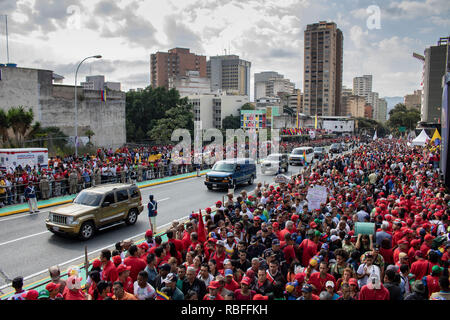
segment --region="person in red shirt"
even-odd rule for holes
[[[372,274],[369,278],[367,284],[362,287],[359,294],[359,300],[390,300],[390,294],[388,290],[384,287],[379,278],[377,274]]]
[[[130,273],[131,267],[123,264],[122,264],[118,266],[117,270],[119,275],[117,281],[121,282],[125,291],[129,293],[134,293],[134,283],[131,277],[130,278]]]
[[[220,283],[219,285],[218,281],[211,281],[211,282],[208,287],[209,293],[204,296],[203,300],[224,300],[224,298],[220,295],[218,291],[220,287]]]
[[[169,243],[174,243],[175,245],[176,250],[180,253],[183,251],[183,244],[181,240],[174,238],[174,233],[172,230],[168,230],[166,234]]]
[[[114,264],[110,259],[111,259],[111,251],[107,249],[105,249],[101,251],[100,260],[102,263],[102,280],[107,281],[113,283],[117,280],[118,276],[117,270]]]
[[[250,278],[246,277],[244,277],[241,282],[241,288],[234,291],[234,296],[235,300],[240,301],[249,300],[253,300],[253,298],[256,293],[254,290],[250,290],[249,288],[251,284],[251,282]]]
[[[416,262],[415,261],[415,252],[420,249],[420,240],[418,239],[413,239],[410,244],[411,246],[408,252],[408,255],[410,263]]]
[[[301,290],[302,292],[302,297],[300,297],[300,300],[320,300],[319,296],[313,293],[313,289],[311,285],[309,284],[305,284]]]
[[[417,280],[421,280],[426,275],[430,274],[432,267],[431,263],[423,258],[423,254],[421,250],[417,250],[415,254],[416,261],[411,265],[411,273],[415,275],[415,279]]]
[[[285,227],[283,230],[282,229],[278,235],[280,241],[285,241],[285,238],[286,234],[290,234],[294,232],[294,222],[292,221],[287,221],[285,225]]]
[[[191,222],[188,222],[186,225],[186,229],[183,234],[182,241],[181,239],[183,246],[183,251],[187,251],[189,247],[191,244],[191,238],[190,234],[194,231],[194,228]]]
[[[307,234],[308,238],[303,240],[299,247],[299,249],[301,252],[302,262],[302,266],[306,268],[309,264],[309,262],[317,253],[318,248],[317,244],[320,237],[316,236],[313,230],[309,230]]]
[[[297,259],[295,250],[294,245],[294,240],[292,239],[292,235],[289,233],[285,235],[285,245],[282,245],[281,247],[284,254],[285,259],[287,264],[290,265],[293,261],[298,262],[298,259]]]
[[[394,257],[394,263],[396,264],[399,260],[399,255],[401,252],[408,253],[408,241],[404,239],[403,239],[398,242],[399,247],[394,250],[393,259]]]
[[[67,279],[67,284],[64,290],[63,294],[64,300],[86,300],[87,296],[86,295],[82,290],[81,288],[81,284],[82,278],[78,277],[75,275],[71,276]]]
[[[319,272],[313,273],[310,277],[308,283],[312,285],[314,294],[319,295],[322,291],[326,291],[326,284],[328,281],[332,281],[336,286],[336,281],[333,275],[329,274],[328,271],[328,263],[322,261],[319,266]]]
[[[234,291],[240,288],[240,287],[238,283],[234,280],[233,275],[233,271],[230,269],[225,269],[224,273],[225,277],[225,289],[226,289],[232,292],[236,292]]]
[[[225,245],[223,240],[220,240],[216,242],[216,250],[212,256],[211,259],[214,259],[216,262],[218,272],[219,271],[223,270],[224,266],[223,267],[223,263],[226,258]]]
[[[138,249],[136,245],[132,245],[129,249],[128,251],[130,255],[130,256],[124,259],[123,264],[124,264],[131,267],[130,272],[130,276],[133,282],[137,281],[137,277],[140,271],[144,270],[147,265],[146,261],[142,260],[139,256]]]
[[[431,274],[428,275],[423,278],[422,281],[424,284],[427,290],[428,294],[428,299],[435,292],[439,292],[440,290],[439,279],[442,273],[443,269],[437,265],[432,267],[432,269]]]
[[[147,243],[148,242],[142,242],[142,243],[138,245],[138,254],[139,258],[140,258],[144,261],[146,261],[147,255],[149,254],[148,249],[149,251],[149,247]]]
[[[424,237],[424,241],[420,248],[420,252],[421,250],[424,255],[427,255],[429,250],[431,249],[432,243],[432,242],[434,238],[432,235],[428,234]]]
[[[443,262],[448,261],[446,262],[450,262],[450,243],[449,241],[446,245],[445,250],[446,250],[443,254],[441,260]]]

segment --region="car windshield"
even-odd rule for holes
[[[330,147],[335,148],[339,148],[339,145],[338,144],[334,144]]]
[[[292,154],[297,155],[303,155],[304,150],[300,149],[294,149],[292,153]]]
[[[322,148],[315,148],[314,151],[321,152],[325,149]]]
[[[215,171],[230,172],[234,172],[234,168],[235,166],[234,164],[220,163],[216,163],[213,168],[212,170]]]
[[[276,155],[269,155],[267,158],[267,160],[272,161],[280,161],[281,157]]]
[[[102,198],[102,194],[101,194],[90,192],[83,191],[75,198],[74,203],[77,204],[85,205],[90,206],[99,206]]]

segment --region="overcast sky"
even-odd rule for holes
[[[303,42],[306,25],[320,21],[335,21],[344,34],[344,85],[351,88],[353,77],[371,73],[374,77],[373,90],[379,92],[380,96],[403,96],[419,88],[422,80],[422,64],[411,56],[414,51],[422,54],[426,47],[436,44],[439,38],[450,35],[450,0],[387,1],[383,0],[155,0],[0,0],[0,14],[8,14],[10,60],[22,67],[49,69],[66,77],[64,84],[73,84],[76,65],[85,57],[97,54],[103,55],[103,59],[84,64],[78,78],[83,80],[86,75],[105,74],[107,81],[121,81],[123,90],[148,86],[150,81],[150,54],[176,47],[186,47],[196,54],[211,56],[230,52],[252,62],[252,88],[254,73],[264,71],[277,71],[303,89]],[[0,16],[0,62],[6,62],[5,20]],[[380,28],[376,29],[376,10],[367,10],[373,4],[380,9]]]

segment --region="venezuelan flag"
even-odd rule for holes
[[[165,301],[170,300],[170,297],[158,290],[156,290],[156,300],[164,301],[165,299]]]
[[[106,91],[102,90],[101,93],[101,101],[106,102]]]

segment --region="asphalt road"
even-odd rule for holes
[[[5,288],[7,283],[17,276],[23,276],[26,284],[48,276],[48,266],[59,265],[64,272],[70,265],[78,265],[84,261],[84,251],[87,246],[89,260],[98,256],[101,250],[105,248],[112,248],[116,242],[130,238],[136,240],[143,239],[145,231],[149,228],[149,224],[146,209],[141,213],[135,225],[129,226],[122,224],[97,233],[93,239],[85,242],[52,234],[46,229],[45,222],[51,207],[36,214],[31,215],[27,213],[0,218],[0,295],[10,292],[12,288]],[[219,190],[209,191],[204,184],[204,177],[198,177],[141,189],[144,207],[147,203],[151,193],[159,203],[157,221],[158,231],[164,231],[174,220],[183,220],[188,217],[191,212],[209,207],[226,195],[226,190]],[[275,175],[262,175],[258,164],[257,177],[253,186],[244,185],[236,189],[235,194],[239,193],[244,189],[251,193],[259,182],[273,183]],[[289,166],[288,176],[298,173],[302,168],[298,166]],[[312,154],[307,159],[311,161]]]

